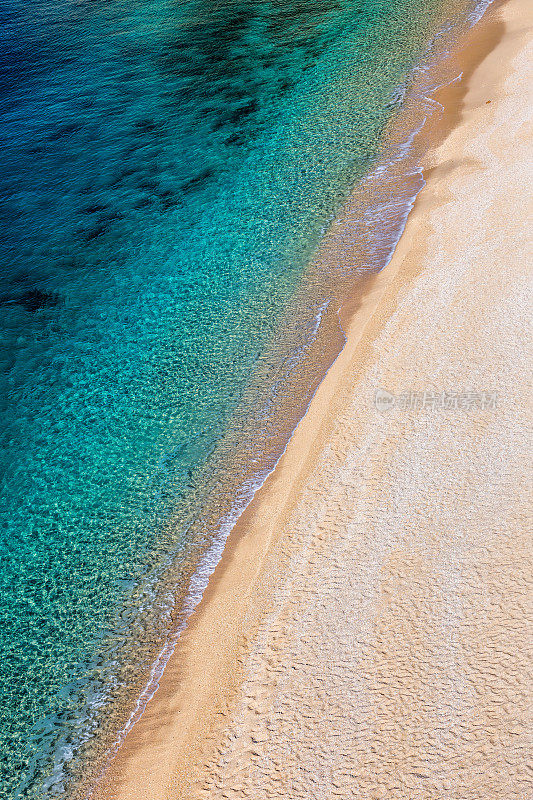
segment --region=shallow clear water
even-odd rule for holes
[[[59,740],[66,760],[74,750],[84,725],[83,708],[103,703],[106,682],[119,680],[107,642],[123,634],[134,639],[137,612],[153,599],[141,581],[169,561],[188,558],[187,526],[201,490],[202,467],[236,410],[256,365],[288,307],[319,237],[351,186],[377,155],[382,128],[397,105],[397,91],[426,44],[440,4],[407,0],[308,0],[272,2],[79,2],[20,0],[0,7],[1,287],[1,444],[2,502],[0,615],[2,798],[53,796],[64,792],[63,776],[46,781]]]

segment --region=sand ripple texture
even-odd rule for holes
[[[362,800],[525,800],[533,797],[531,754],[531,529],[530,408],[526,370],[530,297],[527,268],[532,259],[524,224],[531,167],[524,100],[533,85],[526,50],[521,49],[500,86],[498,103],[489,104],[503,56],[497,49],[482,66],[486,76],[467,96],[465,118],[436,154],[431,197],[425,198],[426,229],[414,214],[396,258],[406,270],[414,248],[423,253],[423,268],[403,290],[392,314],[373,343],[372,365],[362,374],[354,375],[339,416],[283,531],[275,539],[249,604],[266,609],[243,661],[244,683],[215,754],[206,765],[198,797],[257,800],[352,798]],[[497,408],[377,411],[372,400],[378,386],[396,394],[409,390],[498,391]],[[516,29],[514,48],[525,26],[508,5],[507,23]]]

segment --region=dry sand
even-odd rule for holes
[[[498,11],[506,26],[503,37],[470,78],[458,124],[427,160],[427,180],[390,265],[372,283],[363,303],[350,319],[347,345],[320,387],[280,463],[232,533],[225,554],[141,721],[134,727],[97,792],[98,799],[159,800],[190,798],[413,800],[526,800],[533,797],[533,773],[528,765],[531,743],[531,595],[527,593],[532,574],[530,432],[528,321],[531,297],[527,279],[532,254],[526,224],[531,177],[531,6],[523,0],[511,0]],[[376,410],[373,397],[379,387],[397,395],[410,391],[464,393],[462,408],[434,409],[429,394],[424,408]],[[489,396],[481,409],[481,391],[498,392],[495,408]]]

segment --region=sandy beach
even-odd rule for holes
[[[131,731],[93,796],[99,800],[272,799],[443,800],[526,800],[533,797],[531,734],[531,511],[529,339],[531,245],[526,224],[531,178],[532,7],[523,0],[510,0],[481,21],[476,68],[449,95],[451,128],[423,165],[426,180],[389,266],[369,282],[363,300],[345,309],[346,346],[323,381],[280,462],[232,532],[223,557],[144,714]]]

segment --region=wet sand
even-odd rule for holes
[[[133,728],[96,792],[97,799],[160,800],[171,798],[355,798],[359,800],[526,800],[533,797],[533,772],[527,762],[531,747],[531,548],[530,390],[528,320],[531,304],[528,270],[532,255],[526,222],[531,181],[531,6],[522,0],[510,0],[482,24],[474,73],[449,91],[449,134],[425,161],[426,180],[389,267],[368,282],[366,295],[345,310],[346,346],[320,386],[279,464],[232,532],[223,557],[140,722]],[[324,246],[324,258],[336,257],[334,241]],[[377,389],[387,390],[379,409],[374,401]]]

